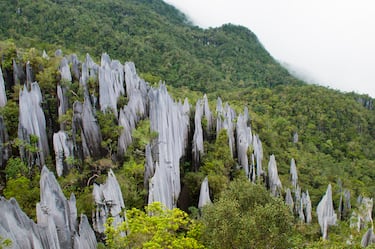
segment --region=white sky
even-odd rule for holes
[[[261,42],[274,58],[290,65],[299,72],[315,83],[346,91],[354,91],[358,93],[365,93],[375,98],[375,0],[229,0],[164,0],[173,5],[187,15],[195,24],[205,28],[210,27],[218,27],[225,23],[231,23],[246,26],[256,34]]]

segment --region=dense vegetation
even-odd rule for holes
[[[245,105],[249,107],[252,128],[260,137],[263,143],[265,157],[264,166],[268,161],[268,155],[275,153],[282,182],[287,187],[289,183],[289,164],[292,157],[296,159],[301,187],[309,190],[314,207],[317,204],[329,183],[333,184],[335,206],[339,205],[338,182],[352,191],[352,202],[355,209],[355,198],[359,195],[375,197],[375,111],[370,97],[351,93],[346,94],[323,87],[305,84],[289,75],[263,48],[253,33],[245,28],[228,24],[219,28],[203,30],[190,24],[182,13],[158,0],[64,1],[52,1],[48,0],[28,1],[0,1],[1,16],[0,37],[10,40],[0,42],[1,67],[5,77],[8,103],[0,112],[4,118],[9,135],[12,154],[1,174],[3,185],[0,193],[8,198],[14,195],[27,214],[35,219],[34,203],[39,199],[38,188],[39,174],[37,170],[27,168],[27,162],[20,161],[18,149],[22,144],[31,152],[36,150],[34,143],[24,144],[17,139],[19,85],[13,85],[12,59],[21,64],[30,61],[42,91],[44,100],[43,105],[48,125],[47,132],[49,137],[58,130],[60,124],[71,125],[71,109],[62,120],[58,120],[55,89],[59,80],[58,65],[60,57],[53,56],[54,49],[63,47],[65,52],[73,51],[81,56],[87,52],[96,57],[106,50],[112,57],[123,61],[134,61],[142,77],[153,84],[161,79],[167,82],[170,91],[177,98],[189,97],[191,105],[204,92],[208,93],[212,111],[218,96],[229,102],[240,113]],[[135,248],[149,244],[152,249],[153,238],[163,246],[194,248],[205,246],[212,248],[248,248],[249,243],[256,248],[266,248],[271,245],[276,248],[296,247],[315,248],[342,248],[351,233],[358,242],[361,235],[347,229],[347,219],[334,228],[329,242],[319,241],[319,229],[315,221],[311,226],[296,224],[286,208],[279,200],[268,196],[263,186],[253,185],[244,180],[241,172],[236,169],[235,159],[231,158],[224,131],[216,137],[211,135],[205,145],[205,156],[199,169],[195,169],[187,157],[182,164],[182,181],[188,197],[179,206],[189,213],[190,217],[180,210],[165,213],[157,206],[147,207],[161,215],[154,221],[143,211],[147,192],[143,187],[144,145],[156,136],[149,129],[149,124],[147,120],[141,122],[133,133],[134,142],[122,161],[113,161],[112,155],[116,153],[118,130],[113,112],[104,114],[98,111],[97,115],[103,136],[102,146],[105,150],[102,158],[89,158],[82,162],[72,160],[73,171],[58,180],[67,196],[72,192],[76,193],[78,210],[90,215],[93,207],[91,177],[96,174],[96,183],[104,182],[106,169],[113,168],[119,181],[130,216],[134,231],[134,240],[126,241],[112,236],[124,231],[108,230],[107,246],[114,248],[128,244]],[[208,175],[214,204],[199,212],[196,208],[200,182]],[[71,88],[72,100],[82,100],[81,88]],[[168,239],[161,242],[157,240],[166,237],[156,224],[170,231]],[[42,58],[40,49],[46,49],[50,57],[49,61]],[[139,224],[146,224],[148,231],[137,230]],[[174,219],[179,225],[170,229],[170,219]],[[98,82],[90,82],[91,91],[95,91]],[[52,156],[47,161],[49,168],[54,168]],[[298,133],[298,142],[293,141],[293,135]],[[253,191],[235,191],[239,189],[250,189]]]
[[[195,90],[210,92],[220,89],[226,90],[235,86],[239,88],[251,85],[273,86],[279,84],[297,82],[286,70],[279,66],[263,48],[253,33],[246,28],[232,25],[225,25],[219,28],[205,30],[189,25],[184,15],[162,1],[114,0],[104,2],[99,0],[63,1],[40,0],[31,2],[21,0],[17,1],[4,1],[0,3],[0,8],[4,13],[0,18],[0,37],[11,38],[18,44],[28,47],[32,46],[45,49],[51,48],[51,44],[64,47],[83,54],[87,52],[97,56],[104,52],[122,61],[134,61],[139,71],[144,73],[148,81],[157,81],[161,79],[174,86],[186,86]]]

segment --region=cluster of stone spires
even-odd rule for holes
[[[89,157],[97,158],[102,154],[100,129],[95,113],[98,108],[103,112],[110,110],[116,115],[119,125],[123,127],[118,143],[118,156],[123,155],[132,141],[131,133],[141,119],[149,118],[151,129],[159,134],[156,140],[146,146],[145,185],[149,192],[148,202],[161,202],[168,208],[176,207],[180,191],[180,168],[179,163],[187,148],[190,128],[189,119],[191,108],[186,98],[184,103],[174,101],[169,95],[164,84],[155,89],[138,76],[133,63],[128,62],[123,65],[117,60],[111,60],[107,54],[103,54],[100,65],[95,64],[88,54],[82,64],[75,55],[63,57],[60,66],[61,81],[56,88],[59,102],[58,111],[59,117],[66,114],[69,104],[67,92],[69,84],[73,84],[73,78],[78,79],[84,91],[84,103],[77,101],[72,104],[73,112],[72,137],[67,134],[65,125],[61,124],[59,131],[53,135],[53,145],[56,157],[56,171],[59,177],[68,172],[71,166],[66,159],[70,157],[84,158]],[[249,114],[247,108],[238,117],[228,103],[223,104],[218,97],[216,108],[216,135],[225,128],[228,139],[228,143],[232,157],[237,157],[239,165],[244,171],[249,180],[253,182],[261,181],[266,178],[267,184],[273,196],[282,196],[282,186],[278,174],[275,156],[271,154],[268,166],[268,176],[262,169],[263,153],[262,143],[258,135],[252,133]],[[41,105],[42,97],[38,84],[32,81],[33,77],[30,65],[26,63],[26,82],[20,93],[20,109],[19,138],[30,143],[30,135],[37,136],[39,152],[32,155],[21,148],[21,157],[28,160],[30,167],[36,165],[43,166],[49,152],[45,118]],[[97,206],[93,222],[96,231],[103,232],[106,218],[110,215],[114,217],[114,224],[121,222],[121,209],[125,207],[120,189],[114,174],[110,170],[107,183],[103,185],[94,185],[94,195]],[[214,130],[215,119],[209,107],[207,95],[196,102],[194,121],[194,134],[192,144],[193,163],[198,169],[204,150],[204,134]],[[290,171],[293,189],[286,189],[286,203],[301,220],[307,223],[311,223],[311,203],[308,191],[302,194],[298,182],[298,177],[294,159],[292,158]],[[327,237],[328,226],[336,223],[336,215],[333,209],[331,188],[329,184],[326,194],[318,205],[317,214],[323,237]],[[198,207],[211,203],[207,176],[202,183]],[[88,83],[92,78],[99,81],[99,99],[88,91]],[[3,77],[0,77],[0,106],[7,104]],[[126,94],[129,102],[118,110],[117,100]],[[22,70],[14,63],[15,81],[20,81]],[[7,159],[7,148],[2,148],[1,159]],[[4,143],[7,138],[5,131],[0,137]],[[201,126],[203,117],[206,122],[206,127]],[[248,150],[252,148],[251,158],[248,158]],[[81,143],[76,140],[77,134],[81,137]]]

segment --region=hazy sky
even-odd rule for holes
[[[261,42],[274,58],[282,62],[287,63],[314,82],[344,91],[354,91],[360,93],[366,93],[375,98],[375,0],[229,0],[165,0],[185,13],[195,24],[205,28],[220,26],[225,23],[239,24],[247,27],[255,33]]]

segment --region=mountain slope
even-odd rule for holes
[[[256,86],[271,86],[282,84],[298,82],[268,54],[251,31],[243,27],[231,25],[225,25],[219,28],[204,30],[190,25],[184,15],[171,6],[166,4],[160,0],[148,1],[131,0],[127,1],[118,0],[104,1],[93,0],[65,1],[38,0],[33,2],[27,1],[3,1],[0,5],[3,12],[0,18],[1,25],[0,32],[1,37],[14,39],[17,44],[42,48],[46,48],[49,43],[83,53],[100,54],[105,51],[117,59],[134,61],[142,73],[146,74],[151,81],[162,79],[175,86],[187,86],[191,89],[210,92],[220,89],[227,89],[235,87]]]

